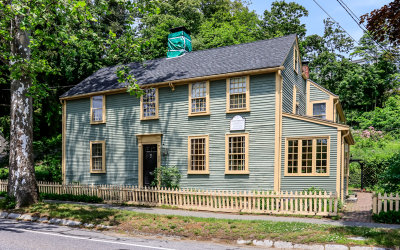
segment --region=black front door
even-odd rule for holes
[[[156,169],[157,165],[157,144],[153,144],[149,145],[143,145],[143,185],[146,186],[150,186],[154,179],[154,170]]]

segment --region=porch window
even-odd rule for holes
[[[148,88],[150,89],[145,89],[144,92],[143,96],[141,96],[141,120],[152,119],[158,119],[158,88]]]
[[[90,172],[93,173],[104,173],[106,172],[105,165],[105,141],[91,141],[90,144],[90,158],[91,156],[90,163]]]
[[[288,175],[302,175],[306,176],[317,175],[329,175],[329,137],[311,137],[309,138],[290,138],[286,140],[286,151],[285,174]]]
[[[188,173],[191,174],[208,174],[208,160],[209,156],[208,147],[208,137],[209,136],[206,135],[202,136],[189,136],[188,143]]]
[[[326,119],[326,103],[314,103],[313,106],[313,116],[318,118],[325,119]]]
[[[227,112],[243,112],[250,111],[250,105],[249,80],[249,76],[245,76],[243,77],[236,77],[227,79]]]
[[[248,155],[249,145],[248,134],[226,134],[226,174],[247,174],[249,170],[248,167]]]
[[[205,82],[201,82],[193,83],[189,84],[189,115],[205,115],[209,114],[209,83],[210,82],[206,81]]]
[[[103,95],[99,95],[97,96],[92,96],[91,99],[91,124],[105,123],[105,96]]]

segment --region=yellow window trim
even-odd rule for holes
[[[90,124],[101,124],[106,123],[106,96],[104,95],[94,95],[90,97]],[[101,96],[103,97],[102,108],[102,118],[104,118],[100,121],[93,121],[93,104],[92,106],[93,101],[93,97],[95,97],[96,96]]]
[[[329,176],[330,174],[330,136],[309,136],[307,137],[289,137],[285,139],[285,156],[284,175],[287,176]],[[291,140],[313,140],[312,149],[313,149],[312,154],[312,173],[292,173],[288,173],[288,141]],[[316,173],[316,139],[327,139],[327,172],[325,173]],[[298,156],[299,154],[298,163],[298,171],[300,172],[301,170],[302,164],[301,166],[302,158],[302,148],[300,142],[298,145]]]
[[[247,133],[229,133],[231,134],[226,134],[225,139],[225,174],[249,174],[249,134]],[[232,137],[238,137],[240,136],[244,136],[245,138],[245,170],[241,171],[237,171],[229,170],[229,138]]]
[[[292,109],[293,114],[296,114],[296,106],[298,105],[297,98],[297,93],[298,89],[296,85],[294,85],[293,88],[293,111]]]
[[[205,174],[209,174],[209,135],[197,135],[195,136],[188,136],[188,171],[187,173],[192,175],[195,174],[201,174],[199,175]],[[198,171],[192,170],[191,169],[191,139],[195,139],[197,138],[199,139],[204,137],[206,145],[204,146],[206,147],[205,170]]]
[[[156,116],[144,117],[143,112],[143,96],[141,96],[140,101],[140,120],[150,120],[159,119],[159,89],[157,88],[155,88],[155,95],[156,107],[155,105],[156,112]]]
[[[226,81],[226,113],[235,113],[246,112],[250,112],[250,77],[248,74],[246,77],[246,108],[236,109],[231,109],[230,106],[230,79],[232,78],[227,78]]]
[[[297,41],[294,47],[293,54],[293,66],[294,70],[298,75],[299,71],[300,63],[300,59],[299,50],[297,46]],[[296,66],[296,61],[298,62],[297,67]],[[297,58],[296,55],[296,51],[297,53]]]
[[[102,141],[90,141],[90,173],[106,173],[106,166],[105,162],[106,158],[105,159],[106,151],[105,142],[104,140]],[[93,170],[92,155],[92,145],[94,144],[102,144],[102,170]]]
[[[195,116],[210,115],[210,96],[209,98],[210,92],[209,81],[205,81],[206,83],[206,111],[204,112],[192,112],[192,105],[191,107],[192,99],[192,85],[199,82],[197,82],[189,83],[189,94],[188,92],[189,99],[188,116]]]

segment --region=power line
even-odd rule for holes
[[[325,12],[340,28],[347,33],[347,34],[352,40],[358,44],[358,42],[343,28],[340,24],[340,23],[335,20],[321,5],[315,0],[313,0],[315,4],[317,4],[319,8]]]
[[[361,24],[361,20],[358,17],[346,4],[343,0],[337,0],[338,2],[341,6],[349,15],[356,23],[361,29],[364,32],[384,51],[387,52],[385,48],[371,36],[364,25],[364,23],[362,28]]]

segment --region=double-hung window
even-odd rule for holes
[[[248,166],[249,158],[248,154],[249,150],[249,139],[248,134],[242,133],[244,134],[226,134],[226,165],[225,174],[248,174],[249,172]]]
[[[205,81],[203,82],[190,83],[189,85],[189,115],[208,115],[209,113],[209,81]]]
[[[208,135],[204,135],[200,136],[188,136],[188,174],[209,174],[209,151],[208,149],[209,139]]]
[[[106,119],[105,106],[105,96],[103,95],[100,95],[96,96],[92,96],[90,100],[91,108],[91,113],[90,117],[91,121],[91,124],[94,124],[105,123]]]
[[[93,173],[104,173],[106,172],[105,163],[105,141],[91,141],[90,144],[90,172]]]
[[[329,175],[329,137],[311,137],[309,138],[288,138],[286,141],[286,152],[285,175],[302,175],[306,176],[319,175]]]
[[[245,112],[250,111],[250,80],[249,76],[245,76],[241,77],[227,78],[227,112]]]
[[[140,104],[141,112],[141,120],[154,119],[158,119],[158,88],[147,88],[149,89],[144,89],[144,93],[141,97],[141,106]]]
[[[326,103],[314,103],[313,106],[313,116],[318,118],[325,119],[326,119]]]

